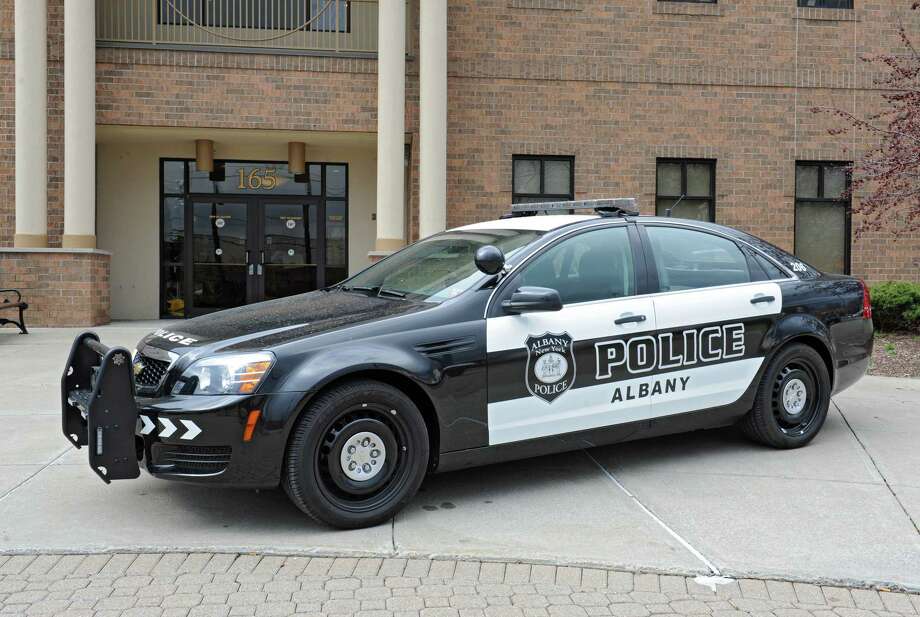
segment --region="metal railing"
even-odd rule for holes
[[[378,0],[96,0],[96,18],[97,42],[98,46],[164,48],[223,49],[229,51],[262,51],[268,49],[284,53],[316,54],[375,55],[377,51]]]

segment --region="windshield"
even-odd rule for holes
[[[484,230],[456,231],[440,234],[414,244],[360,273],[342,284],[341,289],[385,297],[408,298],[430,302],[441,302],[457,296],[468,289],[484,276],[473,263],[476,250],[485,245],[493,245],[502,250],[507,258],[538,237],[540,232],[527,230],[488,229]]]

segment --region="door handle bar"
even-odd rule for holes
[[[756,296],[750,300],[751,304],[767,303],[771,303],[775,301],[775,297],[771,295],[759,295],[761,296]]]
[[[629,316],[624,316],[617,319],[613,322],[617,325],[620,325],[630,323],[640,323],[646,320],[646,315],[631,315]]]

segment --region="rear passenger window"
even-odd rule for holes
[[[765,280],[776,280],[789,278],[789,276],[769,260],[758,253],[752,251],[752,256],[756,263],[763,271],[766,277]]]
[[[656,262],[660,291],[675,291],[751,282],[751,278],[746,257],[738,246],[730,240],[708,233],[676,227],[646,226]]]
[[[527,265],[514,287],[531,286],[551,288],[557,290],[564,304],[568,304],[624,297],[635,294],[635,279],[632,255],[627,230],[623,225],[585,232],[564,240],[537,256]]]

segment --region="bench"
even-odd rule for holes
[[[17,290],[13,289],[0,289],[0,297],[2,297],[2,301],[0,301],[0,311],[9,310],[18,310],[19,314],[18,321],[12,319],[0,317],[0,326],[8,324],[16,325],[20,330],[22,334],[28,334],[24,321],[24,317],[23,312],[28,308],[28,304],[22,301],[21,293]],[[12,301],[7,294],[15,294],[15,301]]]

